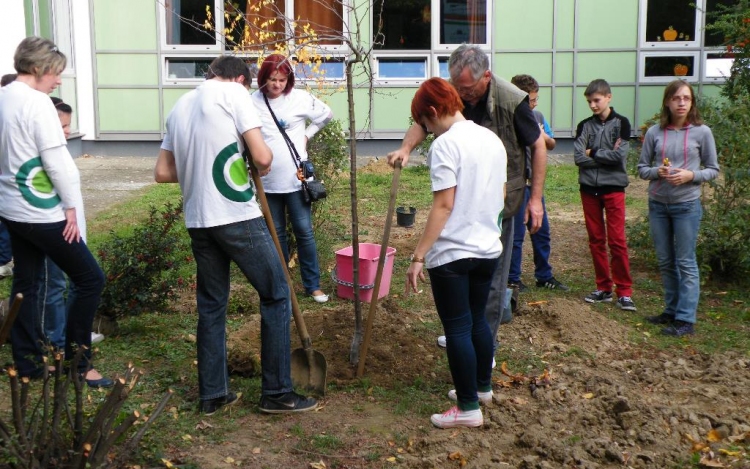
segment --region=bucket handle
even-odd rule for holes
[[[333,281],[338,284],[348,287],[353,288],[355,283],[342,280],[337,277],[337,267],[333,267],[335,268],[331,272],[331,276]],[[359,286],[361,290],[368,290],[374,288],[374,283],[372,284],[367,284]]]

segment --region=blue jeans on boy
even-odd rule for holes
[[[12,252],[10,239],[10,235],[6,226],[2,223],[0,223],[0,266],[8,264],[12,259]]]
[[[24,299],[11,332],[11,338],[13,358],[20,376],[39,377],[42,373],[45,337],[43,332],[41,312],[39,306],[39,278],[44,267],[44,261],[47,256],[63,270],[77,287],[77,293],[70,303],[66,326],[65,358],[72,359],[75,345],[88,347],[77,371],[84,373],[90,364],[91,352],[91,333],[94,317],[104,285],[104,274],[84,241],[69,243],[61,235],[67,222],[41,223],[25,223],[1,219],[10,231],[15,263],[15,269],[11,297],[22,292]]]
[[[302,282],[307,294],[311,294],[315,291],[320,289],[320,273],[318,261],[317,248],[312,225],[311,205],[305,202],[301,191],[286,193],[267,193],[266,196],[277,234],[285,259],[285,265],[289,264],[289,252],[286,228],[287,213],[291,223],[297,245],[298,257]]]
[[[542,282],[552,279],[552,267],[549,262],[551,237],[549,224],[544,197],[542,197],[543,216],[541,228],[535,233],[530,235],[533,252],[533,257],[535,268],[535,277],[537,281]],[[528,224],[524,224],[525,209],[528,203],[530,196],[530,187],[526,186],[524,194],[524,200],[521,208],[514,218],[514,234],[512,250],[512,257],[510,270],[508,278],[509,283],[519,284],[521,278],[522,251],[524,240],[528,225],[532,222],[529,220]]]
[[[46,257],[39,281],[39,302],[42,318],[43,330],[50,344],[60,349],[65,347],[65,332],[67,317],[67,313],[65,293],[68,286],[65,274],[54,262]],[[73,286],[71,282],[67,302],[72,302]]]
[[[696,256],[696,245],[702,213],[701,199],[675,204],[665,204],[649,199],[649,225],[655,248],[665,294],[665,314],[674,315],[676,320],[692,323],[696,323],[696,315],[700,292],[700,284],[699,271]]]
[[[485,310],[491,282],[498,265],[498,259],[486,259],[468,258],[451,262],[441,266],[428,269],[435,305],[445,331],[447,356],[452,377],[456,390],[458,406],[462,410],[471,410],[478,407],[478,389],[485,391],[491,389],[492,362],[494,351],[494,340],[485,316]]]
[[[226,343],[226,316],[230,283],[230,261],[234,262],[257,291],[260,297],[262,394],[277,394],[292,391],[290,353],[290,328],[291,308],[289,291],[282,265],[269,232],[262,217],[211,228],[188,228],[197,268],[197,307],[198,311],[197,346],[200,400],[207,400],[226,396],[229,392]]]

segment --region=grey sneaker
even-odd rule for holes
[[[318,404],[315,398],[302,396],[292,391],[283,394],[274,396],[268,395],[262,396],[259,407],[260,412],[272,414],[283,413],[292,413],[310,411],[316,409]]]
[[[570,289],[568,286],[558,281],[554,276],[549,279],[544,281],[537,280],[536,285],[537,287],[542,288],[555,289],[565,291],[569,291]]]
[[[529,291],[529,289],[523,282],[519,280],[518,282],[509,282],[507,287],[516,290],[520,293],[524,293]]]
[[[608,292],[596,290],[584,298],[584,300],[589,303],[612,302],[613,298],[612,292]]]
[[[621,309],[627,311],[636,311],[637,309],[634,303],[631,298],[632,297],[626,296],[622,296],[617,299],[617,306]]]
[[[675,320],[674,323],[661,331],[663,335],[673,336],[678,337],[694,334],[694,324],[678,320]]]
[[[13,261],[11,261],[4,265],[0,266],[0,279],[13,276]]]

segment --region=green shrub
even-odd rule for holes
[[[177,298],[179,290],[188,287],[189,280],[182,275],[183,267],[193,259],[182,226],[182,204],[179,200],[176,204],[169,202],[160,210],[151,205],[149,219],[142,224],[135,227],[131,233],[122,235],[111,232],[111,236],[101,244],[98,253],[100,264],[105,274],[106,281],[98,314],[111,318],[163,310]]]

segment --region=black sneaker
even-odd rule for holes
[[[666,313],[662,313],[657,316],[649,316],[645,318],[648,323],[659,325],[666,325],[674,323],[675,318],[674,316]]]
[[[236,393],[231,392],[226,395],[218,398],[200,401],[199,409],[201,413],[207,416],[213,415],[216,412],[221,408],[226,406],[230,406],[238,402],[243,393]]]
[[[612,302],[613,298],[612,292],[608,292],[596,290],[584,298],[584,300],[589,303]]]
[[[536,285],[537,287],[541,288],[556,289],[564,291],[569,291],[570,288],[566,285],[560,282],[554,277],[553,277],[548,280],[542,281],[537,280]]]
[[[637,309],[634,303],[631,298],[632,297],[626,296],[622,296],[617,299],[617,306],[621,309],[627,311],[636,311]]]
[[[317,402],[314,398],[301,396],[293,391],[274,396],[268,395],[262,396],[259,407],[260,412],[272,414],[281,413],[287,413],[311,411],[317,408]]]
[[[517,281],[519,282],[509,282],[507,287],[516,290],[520,293],[523,293],[529,291],[529,288],[521,281]]]
[[[694,324],[678,320],[675,320],[673,324],[666,328],[662,330],[662,334],[671,336],[680,337],[687,335],[694,334]]]

